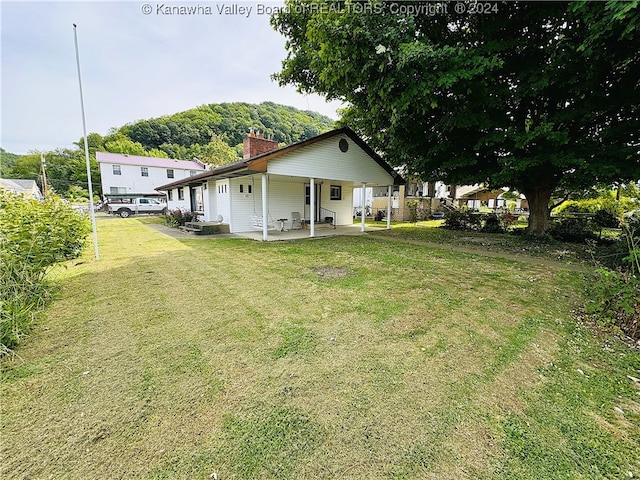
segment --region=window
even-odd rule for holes
[[[168,190],[167,194],[168,196],[168,200],[171,201],[173,200],[173,190]]]
[[[240,183],[239,188],[240,193],[244,193],[244,187],[242,183],[241,185]]]
[[[248,185],[247,187],[248,189],[248,193],[250,193],[251,195],[252,191],[252,185]]]
[[[184,200],[184,189],[182,188],[178,188],[178,200]]]
[[[112,169],[113,175],[121,175],[121,166],[119,165],[112,165]]]
[[[338,185],[331,185],[330,188],[330,199],[333,200],[341,200],[341,195],[342,187]]]
[[[172,169],[168,169],[166,170],[167,178],[174,178],[174,170]]]
[[[110,187],[110,193],[113,194],[126,194],[126,187]]]
[[[148,167],[141,167],[141,176],[144,177],[148,177],[149,175]]]

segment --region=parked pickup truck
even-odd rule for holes
[[[126,218],[132,215],[145,213],[146,214],[153,214],[151,213],[161,214],[165,213],[167,209],[167,204],[151,198],[133,198],[129,199],[125,199],[117,202],[109,202],[107,209],[108,214],[116,214],[123,218]]]

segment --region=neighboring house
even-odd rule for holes
[[[427,213],[440,210],[449,210],[464,207],[474,210],[486,208],[499,211],[509,206],[509,201],[502,197],[509,189],[505,188],[492,190],[488,189],[482,184],[468,185],[448,185],[442,182],[423,182],[419,180],[408,179],[406,185],[395,187],[393,203],[393,220],[404,221],[408,220],[410,216],[410,210],[406,203],[412,201],[418,201],[421,205],[421,209]],[[379,210],[386,210],[386,194],[383,189],[374,188],[368,190],[365,204],[369,215],[374,217]],[[520,194],[519,198],[515,200],[515,212],[527,212],[528,204],[524,196]],[[359,212],[360,205],[357,193],[353,198]]]
[[[200,173],[205,170],[205,165],[198,161],[177,160],[164,158],[150,157],[103,152],[96,152],[96,158],[100,168],[103,195],[110,196],[157,196],[156,187],[175,180],[180,180]]]
[[[459,207],[465,206],[471,209],[489,208],[495,210],[502,210],[508,207],[509,200],[502,198],[504,194],[510,190],[508,188],[494,189],[489,189],[482,185],[475,185],[463,191],[459,188],[459,194],[456,199]],[[519,194],[518,198],[514,200],[515,204],[514,207],[516,211],[528,210],[528,204],[523,194]]]
[[[353,224],[353,187],[385,186],[390,197],[394,184],[402,184],[404,180],[377,154],[349,128],[341,128],[279,149],[277,143],[251,132],[244,142],[244,159],[188,178],[159,186],[157,190],[167,192],[169,209],[181,208],[200,212],[204,221],[221,221],[228,225],[231,233],[261,230],[266,241],[268,230],[277,227],[309,227],[311,237],[317,224],[326,223],[336,226]],[[300,214],[300,226],[292,222]]]
[[[13,179],[0,179],[0,190],[7,190],[17,194],[21,194],[26,198],[33,198],[39,200],[43,199],[43,196],[35,180]]]

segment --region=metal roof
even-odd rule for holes
[[[206,170],[202,163],[190,160],[181,160],[165,158],[140,156],[107,152],[96,152],[96,159],[98,163],[103,163],[142,166],[147,166],[163,168],[190,170]]]

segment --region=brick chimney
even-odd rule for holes
[[[274,150],[278,148],[278,142],[271,139],[264,138],[264,136],[261,132],[254,133],[253,129],[251,129],[247,137],[243,141],[243,159],[251,158],[264,153]]]

